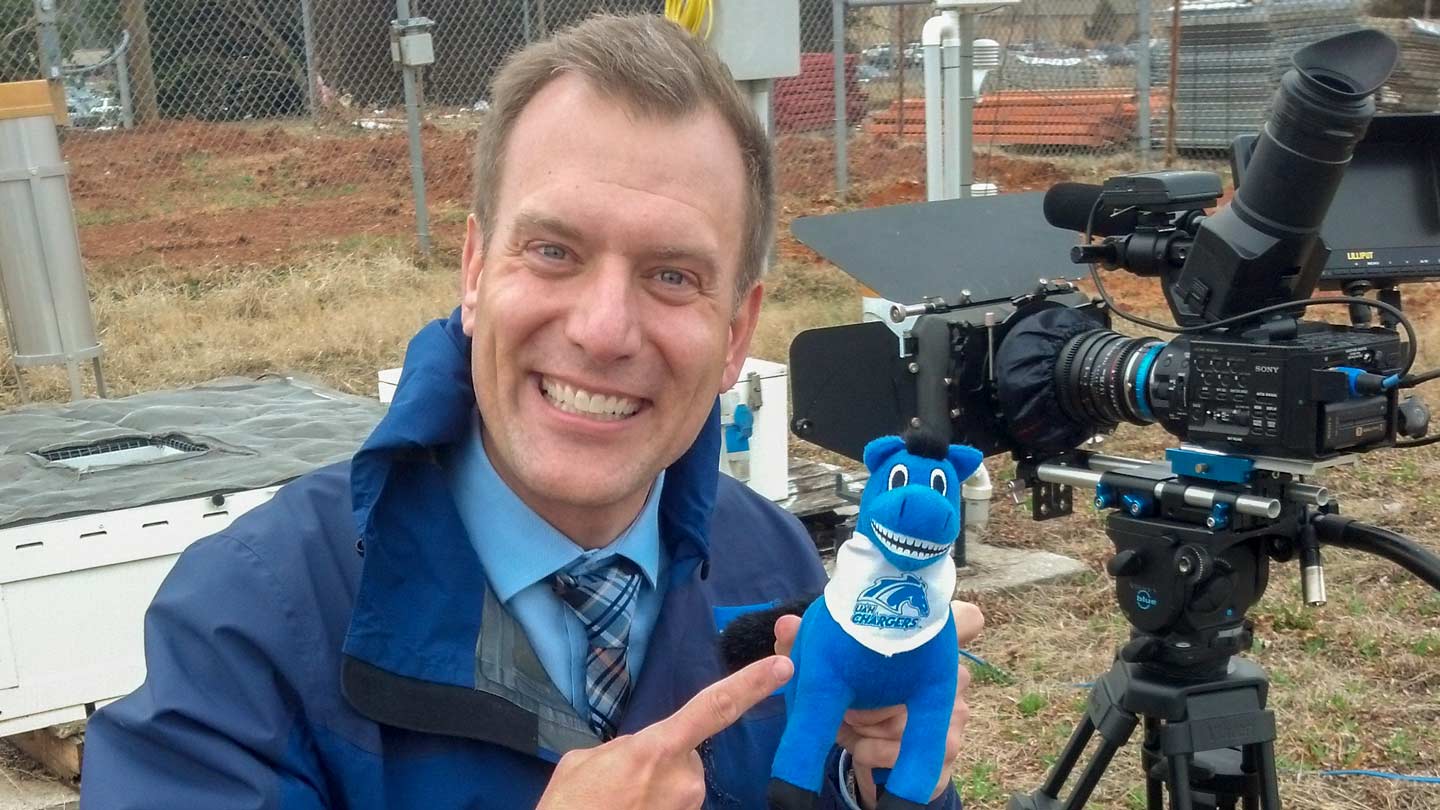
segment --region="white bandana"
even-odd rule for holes
[[[916,571],[904,572],[889,563],[873,541],[858,531],[837,550],[834,573],[824,591],[825,602],[833,619],[854,639],[872,651],[889,656],[915,649],[936,636],[950,618],[950,603],[956,583],[956,570],[952,559],[948,556]]]

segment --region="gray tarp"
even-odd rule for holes
[[[351,457],[385,412],[377,400],[337,392],[313,383],[290,378],[268,377],[259,379],[227,378],[184,389],[150,392],[118,399],[81,401],[60,405],[31,405],[0,414],[0,528],[36,521],[264,487],[291,480],[319,467]],[[156,442],[169,446],[169,457],[81,470],[44,458],[87,452],[56,452],[102,442],[110,446],[130,444],[152,452]]]

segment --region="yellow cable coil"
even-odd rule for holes
[[[713,12],[711,0],[666,0],[665,9],[666,17],[702,39],[708,39],[713,25]]]

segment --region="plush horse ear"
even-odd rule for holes
[[[965,445],[950,445],[947,454],[947,459],[954,467],[959,478],[962,483],[972,475],[980,466],[983,462],[983,454],[975,448]]]
[[[882,463],[892,455],[905,447],[903,439],[896,435],[888,435],[874,439],[867,444],[863,452],[863,459],[866,466],[871,472],[875,472]]]

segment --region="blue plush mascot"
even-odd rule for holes
[[[945,744],[957,686],[958,640],[950,605],[956,574],[950,551],[961,527],[960,486],[982,464],[982,453],[968,446],[948,445],[916,431],[904,436],[886,436],[868,443],[862,457],[871,474],[861,499],[855,534],[837,552],[834,575],[822,594],[806,610],[791,654],[796,672],[786,689],[787,723],[773,765],[768,801],[775,810],[806,810],[815,806],[824,777],[823,766],[847,710],[905,704],[908,713],[897,762],[889,774],[879,804],[880,810],[909,810],[926,807],[945,766]]]

